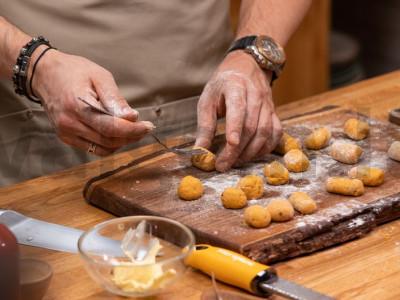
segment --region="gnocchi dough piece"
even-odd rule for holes
[[[331,146],[330,153],[331,157],[336,160],[343,163],[348,164],[354,164],[358,162],[363,152],[362,148],[357,145],[350,143],[342,142],[338,141],[340,142],[336,142]]]
[[[301,213],[302,214],[310,214],[314,213],[317,209],[317,205],[316,203],[307,193],[299,191],[300,192],[293,192],[289,198],[289,202],[293,205],[294,209]]]
[[[378,186],[382,184],[384,180],[384,171],[378,168],[365,166],[357,166],[348,171],[348,177],[353,178],[361,180],[365,186]]]
[[[191,201],[189,200],[194,200],[199,199],[202,195],[204,191],[204,188],[202,183],[198,178],[191,176],[185,176],[181,181],[178,188],[178,195],[181,199]]]
[[[224,207],[230,209],[239,209],[245,207],[247,204],[247,198],[245,193],[239,188],[230,187],[225,189],[223,193],[221,195],[221,201]]]
[[[293,149],[301,149],[301,144],[299,140],[295,138],[284,132],[279,143],[275,149],[273,150],[279,154],[283,155],[287,153],[289,151]]]
[[[400,141],[394,141],[389,148],[388,152],[388,156],[392,159],[398,161],[400,161]]]
[[[266,227],[270,224],[271,220],[271,216],[269,212],[266,208],[259,205],[253,205],[248,207],[247,207],[244,212],[244,218],[246,223],[250,226],[256,228],[261,228]]]
[[[331,133],[329,129],[325,127],[323,127],[315,130],[309,135],[307,136],[305,140],[305,144],[306,148],[313,150],[318,150],[323,148],[327,146],[329,143],[331,137]]]
[[[354,140],[360,140],[364,139],[368,136],[369,132],[369,124],[363,121],[353,118],[351,118],[346,121],[344,125],[344,133],[350,138]]]
[[[284,155],[284,159],[285,165],[288,170],[292,172],[302,172],[306,171],[309,167],[309,161],[307,157],[301,150],[297,149],[293,149],[288,152]]]
[[[269,212],[273,221],[280,222],[288,221],[292,219],[294,215],[294,209],[291,203],[287,200],[283,198],[277,198],[273,200],[267,205],[267,209]]]
[[[328,192],[345,195],[352,196],[359,196],[364,194],[364,186],[362,181],[358,179],[353,179],[346,177],[329,177],[326,181],[326,189]]]
[[[259,198],[263,195],[264,191],[264,185],[263,180],[260,176],[256,175],[248,175],[242,178],[241,178],[238,184],[238,187],[243,190],[244,194],[245,193],[248,200],[253,199],[257,199]]]
[[[194,149],[201,149],[207,152],[208,153],[193,155],[191,158],[192,165],[201,170],[206,171],[211,171],[215,170],[215,162],[216,158],[215,154],[211,152],[207,149],[200,147],[194,147]]]
[[[272,163],[268,164],[264,167],[264,174],[266,178],[267,183],[271,185],[280,185],[288,183],[289,179],[289,172],[284,165],[277,161],[273,161]]]

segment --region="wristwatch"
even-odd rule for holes
[[[254,35],[241,38],[235,41],[228,50],[228,53],[237,50],[243,50],[248,53],[252,55],[261,68],[264,70],[272,71],[272,78],[271,83],[280,76],[286,61],[286,56],[283,47],[278,44],[275,40],[270,37],[262,35],[259,36]]]

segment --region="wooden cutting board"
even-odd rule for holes
[[[349,117],[357,117],[368,121],[371,127],[370,137],[357,143],[365,150],[360,163],[380,167],[386,171],[385,183],[380,187],[366,188],[366,193],[360,197],[341,196],[327,193],[324,188],[324,181],[329,176],[345,175],[352,166],[337,162],[329,157],[327,148],[320,151],[305,151],[311,162],[311,168],[305,173],[291,173],[290,184],[276,187],[265,184],[265,192],[263,198],[258,200],[251,200],[250,204],[266,205],[273,197],[287,197],[294,191],[306,191],[317,201],[319,209],[315,214],[307,216],[297,215],[292,221],[284,223],[273,223],[265,229],[250,229],[243,221],[243,210],[230,210],[223,208],[220,202],[220,195],[224,188],[235,185],[240,177],[249,174],[262,174],[264,163],[277,159],[282,161],[282,157],[272,154],[259,161],[223,174],[215,172],[205,173],[191,166],[189,161],[168,153],[161,151],[139,159],[114,171],[103,174],[89,181],[84,191],[85,199],[92,204],[118,216],[145,214],[164,216],[184,223],[194,231],[198,243],[208,243],[237,251],[263,263],[269,263],[308,253],[363,236],[369,232],[376,226],[400,216],[400,185],[398,181],[400,174],[400,164],[388,158],[386,152],[391,142],[400,139],[400,130],[397,126],[375,120],[348,110],[330,107],[325,110],[300,116],[284,121],[285,130],[290,134],[302,140],[314,128],[326,126],[332,130],[333,140],[347,140],[342,131],[343,124]],[[192,175],[200,178],[205,186],[205,194],[201,199],[189,202],[180,200],[176,192],[180,179],[187,175]]]

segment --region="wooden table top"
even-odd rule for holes
[[[400,299],[400,224],[400,220],[385,224],[364,238],[309,255],[275,265],[280,276],[340,299]],[[38,178],[0,189],[0,207],[4,209],[13,209],[32,217],[85,230],[98,223],[114,216],[89,205],[83,200],[82,191],[85,182],[90,178],[129,161],[135,157],[150,152],[149,146],[136,150],[116,155],[54,174]],[[285,118],[333,104],[348,107],[378,119],[387,120],[388,111],[400,106],[400,70],[341,89],[336,90],[278,107],[278,113],[281,118]],[[54,270],[54,276],[45,299],[69,300],[82,299],[124,299],[112,295],[104,291],[91,280],[85,271],[78,255],[57,252],[29,247],[21,247],[22,255],[44,259],[50,263]],[[182,281],[171,290],[156,299],[200,299],[202,291],[210,287],[211,283],[209,278],[197,272],[189,270]]]

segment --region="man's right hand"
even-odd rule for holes
[[[95,154],[102,156],[110,154],[126,144],[138,141],[155,127],[151,122],[143,121],[138,121],[138,112],[130,107],[127,102],[120,93],[111,73],[105,69],[85,58],[67,54],[54,50],[49,50],[38,63],[33,80],[33,90],[36,96],[40,97],[50,120],[60,139],[70,145],[87,151],[92,143],[96,144]],[[78,96],[92,102],[98,101],[108,110],[117,117],[113,117],[96,112],[78,99]],[[42,49],[38,49],[36,55],[40,54]]]

